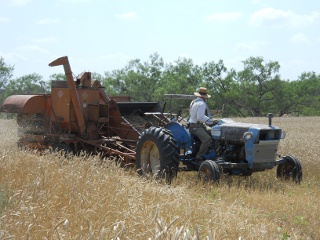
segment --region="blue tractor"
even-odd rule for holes
[[[212,144],[208,152],[204,156],[204,161],[196,161],[196,154],[200,145],[200,141],[189,133],[188,129],[188,125],[174,120],[170,122],[164,127],[160,127],[152,126],[142,132],[137,144],[136,153],[136,167],[140,175],[153,175],[165,177],[168,182],[180,171],[198,171],[198,176],[201,181],[208,182],[218,182],[222,174],[249,176],[254,172],[264,171],[273,168],[277,166],[277,176],[279,179],[292,180],[296,183],[300,183],[302,179],[302,169],[300,161],[295,157],[290,155],[282,156],[278,153],[279,144],[281,139],[285,138],[285,132],[278,127],[272,125],[272,114],[268,114],[268,124],[253,124],[236,122],[230,119],[223,118],[219,120],[217,124],[211,127]]]

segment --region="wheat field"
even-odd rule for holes
[[[218,185],[203,185],[197,181],[197,172],[179,172],[177,179],[170,185],[137,176],[134,169],[122,169],[111,160],[102,161],[96,156],[64,156],[58,153],[53,154],[48,152],[41,154],[37,152],[21,151],[16,147],[17,135],[17,126],[14,120],[0,120],[0,239],[320,239],[320,205],[319,201],[320,197],[319,157],[320,145],[319,135],[320,117],[290,117],[286,118],[274,118],[273,123],[286,131],[287,135],[286,139],[282,140],[279,152],[285,155],[294,155],[302,161],[303,179],[300,185],[289,182],[283,182],[276,179],[276,169],[254,174],[248,178],[224,176]],[[267,118],[246,118],[233,120],[245,122],[267,123]]]

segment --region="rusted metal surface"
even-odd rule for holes
[[[77,85],[80,85],[81,83],[81,86],[86,87],[90,87],[91,85],[91,72],[84,72],[80,74],[77,78]]]
[[[76,113],[75,109],[73,108],[73,104],[69,89],[65,88],[52,88],[51,95],[52,101],[51,110],[51,121],[58,124],[62,127],[66,128],[68,127],[72,131],[78,131],[78,127]],[[77,89],[78,98],[80,103],[83,121],[84,120],[86,124],[89,120],[93,121],[93,120],[97,121],[99,117],[99,109],[97,109],[99,104],[99,89],[83,88],[85,89]],[[86,129],[83,131],[86,131],[87,127],[86,125]]]
[[[135,152],[133,149],[126,147],[123,143],[123,139],[117,138],[107,138],[103,139],[103,138],[96,140],[86,140],[77,138],[77,140],[88,144],[93,146],[97,149],[98,149],[104,153],[103,155],[104,157],[109,156],[121,156],[122,160],[126,162],[127,163],[132,162],[135,158]]]
[[[101,99],[105,104],[109,103],[110,99],[110,98],[106,93],[104,90],[104,88],[99,81],[97,81],[97,80],[93,82],[92,87],[99,88],[99,94]]]
[[[130,96],[110,96],[110,99],[112,99],[119,103],[120,102],[131,102],[131,100]]]
[[[86,129],[86,124],[83,116],[82,109],[80,105],[80,101],[78,97],[76,86],[73,79],[72,74],[71,68],[67,56],[56,59],[48,65],[52,67],[55,66],[63,65],[68,84],[69,89],[72,102],[77,120],[77,124],[79,128],[80,134],[84,134]]]
[[[140,135],[132,125],[124,119],[122,117],[119,110],[118,105],[114,100],[111,100],[108,105],[109,113],[109,131],[123,139],[127,139],[138,140],[138,139]]]
[[[11,96],[6,100],[0,110],[6,112],[18,113],[17,120],[19,127],[20,139],[18,143],[21,147],[43,150],[57,145],[64,146],[66,150],[71,148],[75,152],[81,151],[96,152],[102,153],[102,156],[114,156],[119,157],[125,164],[134,162],[136,144],[142,132],[151,126],[165,126],[168,120],[162,113],[161,105],[157,102],[131,102],[130,96],[108,96],[103,87],[99,81],[91,81],[91,73],[87,72],[81,73],[74,81],[69,62],[67,57],[61,57],[50,63],[49,66],[56,66],[63,65],[67,81],[52,81],[51,94],[43,95],[21,95]]]
[[[45,106],[46,96],[44,95],[15,95],[11,96],[6,99],[1,107],[0,111],[2,112],[15,113],[24,113],[26,114],[31,113],[29,114],[41,113],[45,111]]]

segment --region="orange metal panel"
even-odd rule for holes
[[[98,122],[99,118],[99,105],[88,104],[88,121]]]
[[[45,110],[46,95],[13,95],[9,97],[5,100],[5,101],[1,107],[0,111],[2,112],[15,113],[29,113],[33,114],[38,113],[43,113]]]
[[[70,108],[71,102],[70,93],[69,89],[65,88],[53,88],[51,94],[51,107],[52,109],[50,119],[54,122],[61,122],[68,123],[70,120]]]
[[[92,105],[98,105],[99,103],[99,89],[89,89],[84,88],[86,89],[77,89],[80,103],[83,113],[85,121],[86,122],[91,118],[89,115],[89,106]]]
[[[51,103],[52,105],[51,110],[51,114],[50,118],[53,122],[57,122],[64,129],[68,129],[72,131],[78,131],[76,114],[72,102],[70,91],[68,88],[52,88],[51,95]],[[85,122],[93,118],[97,120],[98,116],[89,116],[90,113],[89,108],[90,105],[99,105],[99,89],[89,89],[85,88],[83,89],[77,89],[81,111],[83,115]]]
[[[76,85],[73,79],[72,73],[68,58],[69,57],[65,56],[60,58],[59,58],[50,63],[49,66],[54,66],[63,65],[68,85],[68,88],[70,92],[70,96],[73,104],[73,107],[75,111],[77,121],[76,122],[82,135],[85,132],[86,128],[86,124],[84,119],[80,102],[78,97]]]
[[[79,130],[77,123],[77,119],[74,112],[73,107],[72,100],[71,102],[70,92],[68,88],[52,88],[51,95],[51,109],[50,120],[54,123],[58,124],[60,127],[62,131],[74,132],[78,132]]]

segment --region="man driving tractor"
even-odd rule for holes
[[[196,137],[201,141],[201,145],[199,150],[196,156],[196,161],[200,161],[204,160],[204,154],[206,154],[212,141],[210,133],[208,134],[207,126],[212,126],[216,124],[218,120],[213,119],[209,111],[208,107],[205,100],[211,97],[207,92],[207,88],[200,87],[197,92],[193,93],[198,97],[190,103],[190,116],[189,121],[190,125],[189,130],[190,134]]]

